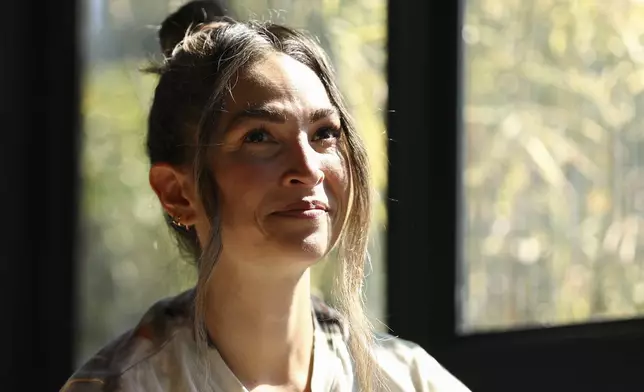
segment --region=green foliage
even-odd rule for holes
[[[557,324],[636,315],[644,311],[644,286],[642,217],[644,188],[641,156],[644,146],[641,125],[644,120],[642,107],[644,8],[641,2],[624,0],[607,2],[547,0],[527,1],[478,0],[468,2],[464,26],[466,81],[465,107],[466,139],[464,183],[467,201],[463,273],[464,289],[463,330]]]
[[[148,165],[144,153],[145,118],[155,78],[138,74],[138,64],[126,61],[116,63],[96,64],[86,76],[82,106],[84,122],[84,147],[82,153],[82,172],[83,180],[80,260],[82,260],[80,276],[81,336],[79,360],[86,358],[108,339],[115,336],[134,324],[144,309],[160,298],[190,286],[194,273],[192,266],[180,259],[162,217],[158,202],[147,182]]]

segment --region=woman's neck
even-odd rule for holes
[[[277,276],[266,270],[259,271],[224,262],[218,264],[209,283],[206,316],[206,326],[211,338],[225,361],[236,376],[248,390],[272,389],[305,390],[309,382],[312,367],[313,327],[310,294],[310,273],[308,268],[298,274],[284,274]]]

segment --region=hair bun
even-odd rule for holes
[[[164,20],[159,31],[159,39],[162,52],[166,57],[170,57],[177,44],[185,37],[187,30],[194,26],[201,24],[218,21],[225,17],[225,11],[221,4],[215,0],[195,0],[187,3],[171,14]]]

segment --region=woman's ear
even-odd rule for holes
[[[156,194],[163,208],[174,220],[183,225],[191,226],[196,224],[198,213],[198,199],[194,182],[191,171],[183,169],[164,163],[156,163],[150,168],[149,177],[149,181],[152,188]]]

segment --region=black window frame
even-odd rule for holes
[[[389,135],[389,169],[387,255],[387,323],[394,334],[419,343],[475,392],[531,391],[621,391],[642,389],[639,373],[644,367],[644,356],[638,355],[644,344],[644,319],[596,322],[556,327],[464,335],[457,334],[459,271],[461,251],[459,234],[463,217],[459,215],[463,198],[461,187],[461,142],[463,133],[462,108],[462,61],[463,49],[461,31],[465,1],[428,1],[390,0],[389,4],[388,67],[389,97],[387,124]]]

